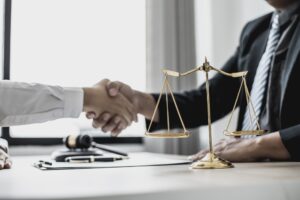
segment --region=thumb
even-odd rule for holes
[[[107,92],[108,92],[111,97],[112,95],[112,97],[117,95],[119,93],[121,85],[120,84],[116,82],[108,81],[106,85]]]
[[[96,117],[96,113],[92,112],[87,112],[86,114],[86,118],[89,119],[94,119]]]

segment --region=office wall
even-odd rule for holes
[[[264,0],[228,0],[224,1],[220,0],[195,0],[196,35],[197,43],[196,47],[197,49],[197,64],[202,64],[204,56],[208,57],[212,65],[216,67],[221,67],[225,62],[234,52],[238,44],[240,33],[246,22],[273,10]],[[227,116],[226,118],[214,123],[213,128],[214,142],[223,137],[223,131],[227,122],[228,118]],[[200,143],[201,147],[206,147],[208,143],[207,142],[208,136],[207,131],[207,127],[202,127],[200,130]],[[198,74],[198,83],[201,84],[204,79],[204,75]],[[237,115],[236,114],[234,119],[235,123],[233,127],[235,127]]]

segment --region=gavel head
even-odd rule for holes
[[[91,147],[93,140],[91,136],[86,134],[82,134],[78,135],[70,135],[65,138],[64,139],[63,141],[67,148],[71,149],[78,148],[86,149],[90,147]]]

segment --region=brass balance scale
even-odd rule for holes
[[[212,142],[211,116],[209,84],[209,72],[212,70],[232,78],[240,78],[241,82],[227,126],[224,131],[224,135],[238,137],[248,135],[263,135],[266,131],[261,129],[251,100],[249,91],[246,82],[246,76],[248,72],[246,71],[232,73],[228,73],[214,67],[210,65],[205,57],[205,62],[200,66],[186,72],[182,73],[165,69],[163,70],[164,78],[163,85],[152,116],[148,129],[145,134],[146,137],[159,138],[186,138],[190,136],[189,132],[186,128],[179,110],[173,93],[168,79],[169,76],[178,78],[200,71],[205,72],[206,79],[205,80],[206,84],[207,108],[208,125],[209,141],[209,152],[202,159],[192,163],[191,168],[194,169],[217,169],[230,168],[234,167],[232,163],[217,156],[214,152]],[[248,111],[251,122],[251,127],[254,127],[254,122],[256,127],[254,130],[250,130],[230,131],[229,128],[242,88],[243,88],[245,93],[247,104]],[[160,103],[162,96],[165,91],[166,104],[167,130],[164,132],[150,132],[152,124]],[[179,132],[170,132],[169,107],[169,101],[168,96],[169,92],[175,107],[176,111],[180,120],[181,125],[183,130]]]

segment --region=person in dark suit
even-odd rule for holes
[[[247,81],[256,113],[262,129],[268,130],[269,134],[253,138],[236,138],[224,139],[217,143],[214,148],[216,154],[225,159],[232,161],[255,161],[264,159],[300,161],[300,96],[297,92],[300,84],[300,12],[300,0],[266,0],[270,5],[274,7],[275,11],[247,23],[241,34],[239,45],[235,53],[225,64],[221,69],[228,72],[248,71]],[[218,73],[210,81],[210,86],[212,121],[216,121],[231,112],[240,83],[237,79],[233,80]],[[206,102],[206,95],[205,84],[197,89],[174,95],[186,126],[192,128],[207,124],[206,111],[207,113]],[[141,114],[150,119],[158,98],[158,94],[149,94],[133,90],[128,85],[118,82],[110,82],[107,87],[110,95],[115,96],[120,92],[124,94],[135,104]],[[101,116],[94,120],[94,127],[102,127],[102,131],[111,131],[115,136],[123,130],[110,117],[106,116],[106,120]],[[247,103],[245,98],[239,98],[239,109],[238,130],[251,129],[247,112]],[[163,97],[151,131],[166,128],[166,104]],[[169,105],[170,112],[171,128],[179,128],[181,124],[177,116],[174,106]],[[200,159],[206,154],[207,150],[202,150],[191,158],[195,160]]]

